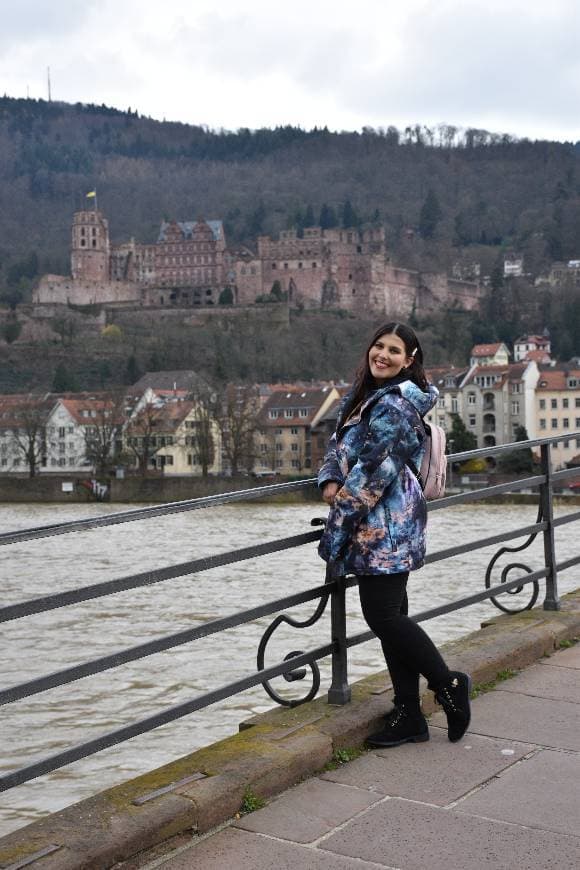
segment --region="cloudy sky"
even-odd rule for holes
[[[16,96],[47,97],[47,66],[51,71],[53,100],[103,103],[123,109],[130,107],[153,117],[230,129],[288,124],[344,129],[448,123],[537,138],[580,140],[580,2],[576,0],[294,0],[286,4],[269,0],[49,0],[0,0],[0,93]]]

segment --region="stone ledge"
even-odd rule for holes
[[[196,837],[232,817],[239,810],[246,789],[261,797],[271,797],[322,769],[336,749],[358,745],[378,725],[392,698],[385,671],[352,684],[352,702],[344,707],[331,707],[323,697],[295,709],[277,708],[241,724],[240,733],[202,749],[172,763],[103,792],[31,824],[0,840],[0,868],[19,867],[34,855],[57,845],[61,847],[26,865],[39,870],[105,870],[114,866],[137,867],[134,857],[181,836]],[[469,671],[475,683],[491,682],[501,670],[523,668],[556,649],[560,641],[580,635],[580,590],[563,597],[561,611],[551,613],[538,609],[513,616],[502,615],[485,623],[482,629],[441,647],[450,666]],[[436,708],[431,693],[425,690],[422,703],[426,714]],[[174,787],[139,805],[132,802],[174,783]],[[193,779],[200,772],[205,777]]]

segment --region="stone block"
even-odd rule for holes
[[[530,751],[531,747],[508,740],[496,740],[470,734],[459,743],[450,743],[445,732],[439,728],[430,728],[430,743],[408,744],[394,748],[373,751],[351,763],[322,775],[323,779],[360,788],[365,788],[378,795],[402,797],[431,804],[446,805],[484,783],[514,763]]]
[[[268,806],[235,822],[236,827],[299,843],[309,843],[326,834],[375,802],[377,797],[362,789],[342,786],[314,778],[288,791]]]
[[[543,750],[505,772],[485,788],[461,801],[454,809],[472,815],[480,815],[533,828],[573,835],[578,839],[579,858],[577,863],[562,866],[580,866],[580,806],[579,793],[580,771],[580,756],[568,753]]]
[[[551,870],[555,867],[571,868],[580,864],[580,838],[479,818],[450,810],[398,799],[389,799],[374,806],[318,846],[334,853],[392,868],[397,867],[406,870],[448,870],[453,867],[462,870],[505,870],[513,867],[519,870]]]

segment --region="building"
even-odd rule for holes
[[[549,337],[545,335],[526,335],[517,339],[514,343],[514,361],[518,362],[525,359],[534,359],[539,364],[551,362],[551,343]]]
[[[356,311],[365,310],[404,316],[415,310],[434,310],[443,305],[455,305],[467,310],[477,310],[484,291],[478,282],[449,277],[442,273],[419,272],[394,265],[387,249],[384,227],[326,229],[311,227],[298,234],[296,230],[282,231],[277,239],[267,236],[258,236],[256,252],[248,248],[228,249],[221,220],[207,220],[162,222],[156,243],[143,245],[134,240],[118,245],[110,244],[108,220],[100,210],[82,210],[73,215],[71,251],[71,276],[44,275],[33,293],[33,304],[102,305],[112,307],[178,307],[213,306],[221,302],[250,305],[265,297],[283,299],[293,308],[336,308]]]
[[[429,369],[427,373],[428,380],[439,390],[438,402],[426,417],[427,423],[434,423],[442,427],[446,432],[450,431],[454,415],[458,415],[462,420],[467,421],[466,396],[461,388],[470,370],[468,367],[459,369],[452,366]]]
[[[299,474],[318,470],[313,461],[313,452],[319,457],[320,453],[317,446],[313,451],[312,440],[312,433],[326,413],[340,397],[339,391],[334,387],[306,388],[307,389],[280,390],[272,393],[263,406],[258,416],[258,432],[256,438],[257,456],[254,468],[256,473]]]
[[[507,345],[502,342],[487,344],[479,344],[474,346],[471,351],[470,358],[470,366],[479,365],[479,366],[500,365],[507,365],[509,361],[509,351]]]
[[[502,365],[472,366],[461,385],[463,396],[463,411],[462,418],[468,430],[476,436],[478,447],[494,446],[511,442],[515,440],[518,427],[524,427],[530,438],[536,437],[535,390],[539,375],[538,365],[533,361]]]
[[[535,410],[538,423],[536,437],[549,437],[557,435],[567,436],[571,433],[580,433],[580,368],[570,368],[563,366],[551,367],[541,366],[535,397]],[[561,442],[551,448],[553,467],[557,469],[564,467],[578,451],[580,447],[580,436],[565,443]]]
[[[131,306],[173,306],[186,307],[217,304],[221,294],[228,285],[228,268],[224,258],[226,244],[222,222],[218,220],[176,221],[162,222],[156,243],[151,245],[140,244],[133,241],[115,246],[110,243],[108,222],[100,210],[82,210],[73,215],[71,254],[71,277],[44,275],[32,295],[34,304],[101,304]]]

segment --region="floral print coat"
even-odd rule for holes
[[[425,553],[426,503],[420,486],[415,475],[406,464],[407,458],[420,468],[424,430],[420,420],[437,401],[438,390],[432,385],[426,393],[408,379],[396,385],[384,386],[370,393],[357,413],[341,426],[331,438],[323,464],[318,476],[319,488],[329,481],[336,481],[340,487],[329,515],[319,548],[319,555],[341,574],[389,574],[417,569],[423,565]]]

